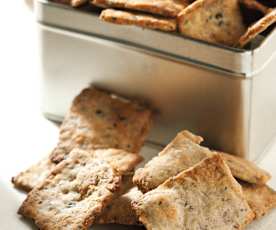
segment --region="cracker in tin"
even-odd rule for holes
[[[100,19],[104,21],[122,25],[135,25],[144,28],[155,29],[165,31],[175,31],[176,29],[176,20],[174,19],[169,19],[153,16],[142,14],[133,13],[122,11],[110,9],[106,9],[101,12]]]
[[[149,13],[161,15],[169,17],[176,17],[180,11],[184,9],[189,3],[187,0],[92,0],[91,3],[97,6],[105,8],[110,8],[129,9],[139,11],[147,12]]]
[[[267,29],[267,28],[275,23],[276,23],[276,9],[274,9],[271,11],[262,18],[247,29],[247,30],[240,38],[237,46],[242,48],[243,47],[245,46],[255,38],[261,33]]]
[[[246,30],[243,20],[238,0],[197,0],[183,10],[178,16],[178,22],[179,30],[181,34],[187,36],[212,43],[221,44],[225,45],[232,46],[236,44],[240,37]]]

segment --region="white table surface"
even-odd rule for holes
[[[24,194],[19,192],[13,188],[9,179],[20,171],[39,160],[43,156],[50,152],[57,142],[58,134],[58,127],[53,123],[44,118],[40,111],[40,80],[37,73],[37,56],[36,27],[34,17],[31,11],[25,4],[23,0],[15,1],[1,1],[0,28],[1,28],[0,39],[0,109],[0,142],[1,146],[0,175],[0,230],[11,230],[32,229],[34,225],[30,225],[23,221],[16,214],[17,209],[24,198]],[[260,162],[260,166],[269,171],[273,177],[269,184],[276,189],[276,145],[271,148],[271,152]],[[274,211],[260,222],[253,225],[248,229],[256,229],[276,230],[276,212]],[[98,227],[94,229],[111,229],[108,227]],[[146,148],[144,152],[153,151]],[[127,229],[119,227],[114,229]]]

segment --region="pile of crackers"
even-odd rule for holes
[[[74,100],[60,128],[59,140],[57,145],[50,154],[36,164],[11,179],[16,187],[28,192],[27,197],[19,209],[19,214],[34,221],[40,230],[86,229],[95,224],[107,224],[111,223],[129,225],[143,225],[149,230],[170,229],[174,230],[187,229],[195,230],[200,229],[214,229],[218,230],[233,229],[243,229],[253,221],[262,217],[270,210],[276,206],[276,192],[266,184],[271,177],[268,173],[247,160],[228,154],[211,150],[201,145],[203,138],[185,130],[177,134],[175,138],[156,156],[146,163],[144,167],[134,170],[143,159],[139,153],[152,126],[153,112],[145,105],[137,101],[130,101],[105,91],[91,87],[83,90]]]
[[[167,32],[177,32],[184,36],[190,37],[212,43],[242,48],[246,46],[260,34],[276,23],[276,2],[263,0],[90,0],[51,0],[56,2],[68,4],[74,7],[79,7],[85,4],[90,4],[101,8],[105,8],[100,15],[100,19],[104,21],[122,25],[135,25],[144,28],[155,29]]]

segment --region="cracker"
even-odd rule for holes
[[[209,149],[202,147],[197,144],[203,140],[201,137],[193,135],[193,134],[187,131],[183,131],[178,133],[174,140],[169,144],[158,155],[151,160],[142,168],[136,170],[133,180],[134,184],[138,186],[141,191],[146,192],[155,188],[169,178],[176,175],[182,171],[188,169],[207,157],[214,155]]]
[[[69,155],[67,159],[58,164],[44,182],[35,188],[30,192],[20,208],[19,213],[24,216],[33,219],[40,229],[88,229],[91,224],[95,222],[96,219],[107,205],[108,205],[119,190],[121,183],[122,175],[128,171],[133,169],[135,165],[139,160],[139,155],[121,151],[121,156],[118,161],[118,150],[97,150],[88,152],[83,150],[75,149]],[[102,155],[104,151],[109,151],[107,160],[103,160]],[[110,156],[112,151],[114,151],[114,157]]]
[[[24,191],[28,192],[33,189],[33,187],[37,185],[46,179],[46,178],[50,173],[52,169],[56,166],[56,164],[50,161],[48,156],[42,160],[37,163],[26,170],[20,173],[16,176],[12,178],[12,182],[16,188],[20,189]]]
[[[148,133],[151,122],[151,112],[135,102],[133,103],[120,99],[105,92],[92,88],[84,90],[74,101],[70,111],[62,124],[60,132],[60,140],[57,146],[51,154],[49,158],[55,163],[60,162],[73,148],[77,147],[88,150],[92,149],[114,147],[130,150],[138,153]],[[49,174],[51,169],[56,166],[46,159],[44,159],[12,179],[16,187],[24,190],[29,191],[36,185],[42,182]]]
[[[130,152],[139,152],[143,144],[148,133],[151,122],[151,111],[135,102],[127,101],[103,91],[92,88],[87,88],[80,93],[74,100],[70,110],[63,122],[60,129],[59,143],[52,153],[51,160],[56,163],[60,162],[74,148],[80,148],[86,150],[104,148],[114,148],[123,149]]]
[[[98,220],[97,223],[102,224],[113,224],[132,225],[139,225],[139,222],[135,212],[132,207],[131,203],[137,200],[142,196],[142,192],[136,187],[132,187],[131,189],[121,196],[116,199],[115,199],[108,205],[103,213]]]
[[[221,44],[231,46],[235,45],[238,41],[240,37],[246,30],[242,17],[238,0],[197,0],[182,11],[178,16],[178,22],[179,30],[181,34],[187,36],[197,39],[212,43]]]
[[[54,2],[58,3],[71,5],[73,7],[78,7],[82,5],[83,5],[89,1],[87,0],[51,0]]]
[[[255,164],[254,163],[242,158],[225,153],[219,152],[219,153],[226,162],[229,167],[230,167],[231,171],[234,176],[235,177],[241,180],[254,184],[266,184],[266,183],[271,177],[271,175],[266,171],[260,168]]]
[[[276,23],[276,9],[274,9],[271,11],[258,21],[247,29],[247,30],[240,38],[237,46],[242,48],[255,38],[258,35],[264,31],[270,26],[275,23]]]
[[[104,21],[122,25],[135,25],[140,27],[165,31],[176,31],[176,20],[174,19],[158,18],[158,17],[141,14],[127,12],[123,11],[108,9],[101,11],[100,19]]]
[[[111,8],[128,9],[146,12],[161,15],[163,16],[176,17],[180,11],[184,9],[189,3],[188,0],[91,0],[92,4],[93,4],[100,7],[107,8]]]
[[[228,167],[219,155],[214,156],[206,159],[189,170],[182,172],[175,177],[169,179],[157,188],[143,195],[138,201],[132,204],[135,209],[140,221],[146,226],[147,230],[157,229],[162,230],[172,229],[176,230],[189,229],[212,229],[221,230],[244,229],[246,225],[250,223],[254,217],[254,215],[244,197],[240,186],[233,177]]]
[[[265,14],[269,13],[271,9],[268,7],[262,4],[256,0],[240,0],[241,3],[248,8],[253,10],[257,10],[264,14]]]
[[[262,217],[268,213],[271,209],[276,208],[276,193],[273,189],[266,185],[254,185],[247,183],[242,182],[241,184],[242,186],[243,192],[248,203],[251,208],[255,214],[255,218],[258,219]]]

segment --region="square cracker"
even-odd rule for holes
[[[189,1],[187,0],[92,0],[91,2],[95,5],[100,7],[107,8],[111,8],[128,9],[146,12],[154,14],[156,14],[169,17],[176,17],[180,11],[184,9],[189,3]]]
[[[111,201],[121,186],[122,175],[132,170],[141,159],[140,155],[125,152],[123,150],[97,150],[89,152],[77,149],[75,149],[69,155],[67,159],[58,164],[44,182],[37,186],[30,192],[20,208],[19,213],[24,216],[33,219],[40,229],[88,229],[90,225],[94,222],[96,218]],[[102,158],[106,151],[106,160]]]
[[[187,131],[183,131],[178,133],[174,140],[170,143],[155,157],[150,160],[143,168],[139,168],[135,173],[133,180],[134,184],[138,186],[141,191],[146,192],[155,188],[169,178],[176,175],[182,171],[187,169],[193,166],[202,160],[214,154],[208,149],[200,146],[199,143],[204,139]]]
[[[139,152],[148,133],[151,121],[151,111],[135,102],[131,102],[110,94],[104,91],[93,88],[87,88],[80,93],[74,100],[72,105],[60,128],[59,143],[52,153],[51,160],[57,163],[64,159],[65,156],[74,148],[80,148],[85,150],[105,148],[114,148],[123,149],[130,152]]]
[[[255,219],[258,219],[262,217],[268,213],[271,209],[276,208],[276,193],[273,189],[266,185],[255,185],[243,182],[241,183],[244,195],[250,207],[255,214]]]
[[[208,229],[221,230],[244,229],[246,225],[252,221],[254,214],[251,210],[242,193],[241,187],[233,177],[228,167],[219,155],[214,156],[206,159],[189,170],[183,172],[169,179],[157,188],[143,195],[138,201],[133,204],[140,221],[145,225],[148,230],[152,230],[156,229],[160,230],[175,229],[173,230],[192,229]]]
[[[176,31],[176,20],[174,19],[159,18],[155,16],[145,15],[143,14],[133,13],[122,11],[110,9],[107,9],[102,11],[100,15],[100,19],[104,21],[122,25],[135,25],[144,28],[155,29],[165,31]]]
[[[231,46],[235,45],[238,41],[240,37],[246,30],[242,17],[238,0],[197,0],[183,10],[181,12],[178,16],[178,24],[180,33],[187,36],[212,43],[221,44]]]
[[[89,88],[82,91],[80,95],[76,97],[71,108],[60,129],[60,139],[58,144],[49,157],[44,159],[11,179],[16,187],[24,190],[29,191],[36,185],[42,182],[49,174],[53,167],[60,161],[74,148],[78,147],[87,150],[101,148],[115,147],[128,150],[131,152],[138,152],[143,144],[149,130],[151,122],[151,112],[147,109],[135,102],[132,103],[111,95],[104,91],[93,88]]]

